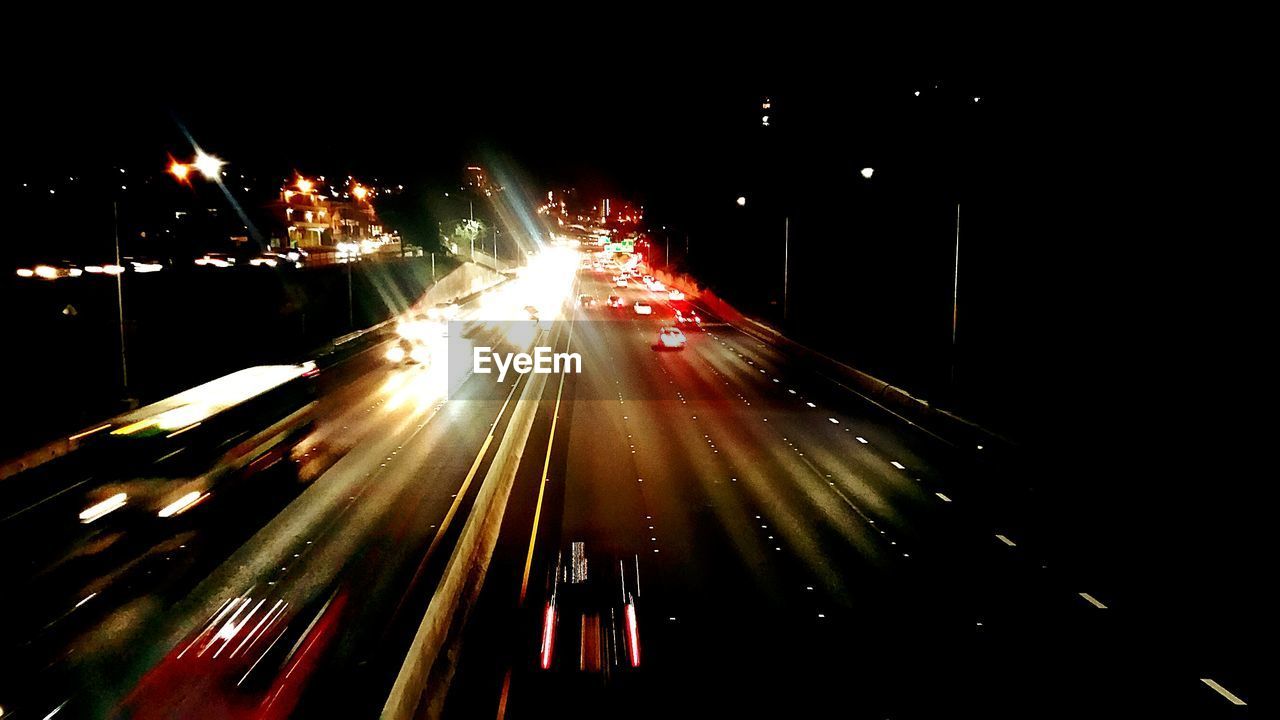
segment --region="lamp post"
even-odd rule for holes
[[[789,214],[784,217],[784,256],[783,279],[783,323],[785,324],[788,318],[789,312]],[[746,200],[745,196],[739,196],[735,203],[740,207],[746,207]]]
[[[122,385],[126,400],[128,399],[129,389],[127,361],[125,320],[124,315],[122,282],[123,272],[116,272],[116,278],[120,345],[121,359],[121,365]],[[118,268],[122,268],[121,261],[118,208],[118,201],[113,201],[113,224],[115,251],[115,263]]]

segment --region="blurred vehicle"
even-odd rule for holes
[[[651,305],[643,301],[636,301],[633,306],[634,312],[638,315],[652,315],[653,309]]]
[[[428,309],[427,315],[429,320],[436,321],[451,321],[455,319],[460,312],[460,308],[455,301],[437,303]]]
[[[642,281],[648,286],[652,286],[655,282],[655,278],[651,275],[646,274],[642,277]]]
[[[227,268],[234,266],[236,262],[236,258],[225,253],[205,253],[202,257],[195,259],[194,264],[198,266],[207,267]]]
[[[429,348],[424,344],[402,336],[396,343],[390,346],[385,354],[385,358],[394,364],[414,364],[425,365],[429,364],[430,356]]]
[[[672,287],[669,291],[668,296],[670,300],[685,300],[685,295],[681,290]]]
[[[37,278],[47,280],[53,280],[71,277],[80,277],[84,271],[79,267],[70,263],[63,262],[54,264],[41,264],[31,268],[17,268],[17,276],[27,278]]]
[[[626,277],[619,276],[615,281],[615,285],[618,287],[624,288],[628,287],[628,281]]]
[[[623,303],[622,298],[615,294],[611,294],[608,298],[607,303],[609,307],[614,308],[618,308],[622,307]]]
[[[248,260],[251,267],[266,267],[275,268],[286,260],[284,257],[276,254],[265,254]]]
[[[254,366],[217,379],[126,414],[113,421],[113,428],[92,438],[85,446],[92,451],[104,482],[86,493],[79,519],[83,525],[95,523],[105,517],[146,516],[163,519],[176,518],[206,502],[213,495],[229,494],[247,479],[291,457],[292,451],[313,426],[315,401],[314,377],[319,374],[314,362],[297,365]]]
[[[665,286],[662,282],[657,280],[653,280],[652,282],[648,283],[648,289],[652,291],[661,292],[665,290]]]
[[[271,720],[289,718],[296,709],[306,687],[336,635],[347,602],[346,593],[342,589],[307,600],[286,597],[230,597],[197,632],[182,641],[141,679],[124,701],[121,714],[135,720],[166,719],[178,717]]]
[[[673,301],[670,304],[677,322],[683,324],[692,324],[697,326],[701,325],[702,319],[689,303],[685,301]]]
[[[660,347],[675,349],[685,348],[687,342],[686,336],[680,329],[670,326],[665,326],[660,329],[658,338]]]
[[[640,667],[641,651],[637,605],[639,594],[639,566],[637,557],[631,567],[624,561],[603,561],[589,564],[584,542],[572,542],[567,557],[560,553],[548,582],[548,597],[543,607],[539,640],[538,665],[542,670],[569,675],[590,675],[607,681],[616,673],[634,670]]]
[[[595,297],[588,294],[581,294],[579,297],[579,302],[582,307],[587,308],[594,306],[597,302]]]

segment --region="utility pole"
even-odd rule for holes
[[[960,242],[960,203],[956,202],[956,209],[953,278],[953,300],[951,330],[951,353],[950,382],[953,396],[955,391],[955,381],[957,346],[958,296],[958,269]]]
[[[116,275],[121,363],[122,383],[124,392],[127,399],[129,392],[126,344],[126,332],[124,316],[122,282],[123,272],[119,270]],[[115,247],[115,263],[118,268],[122,268],[120,246],[118,210],[118,201],[113,201],[113,224]]]
[[[784,277],[783,318],[784,326],[787,321],[789,305],[789,217],[784,217]]]

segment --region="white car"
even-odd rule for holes
[[[665,290],[664,284],[660,281],[654,280],[647,285],[650,291],[660,292]]]
[[[686,297],[683,292],[675,288],[673,288],[669,291],[668,296],[670,300],[682,300]]]
[[[659,346],[667,348],[676,349],[685,348],[687,341],[683,332],[676,327],[664,326],[659,330]]]
[[[629,285],[627,278],[621,276],[616,279],[615,283],[616,287],[627,288]]]
[[[651,305],[643,301],[636,301],[632,307],[637,315],[652,315],[653,309]]]

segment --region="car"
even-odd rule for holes
[[[623,302],[621,297],[615,294],[611,294],[608,298],[608,306],[612,308],[619,308],[622,306]]]
[[[642,281],[647,285],[651,286],[655,283],[655,278],[651,275],[646,274],[642,277]]]
[[[700,315],[688,302],[682,301],[673,301],[670,304],[677,322],[683,324],[692,324],[698,326],[702,324],[702,319]]]
[[[587,294],[581,294],[579,297],[579,302],[582,307],[587,308],[594,306],[596,303],[596,299],[594,296]]]
[[[385,354],[385,358],[393,364],[418,365],[427,365],[431,356],[428,347],[424,344],[402,336],[398,341],[390,346]]]
[[[673,349],[681,349],[685,347],[687,343],[687,338],[679,328],[671,326],[663,326],[659,332],[659,347]]]
[[[428,311],[428,318],[435,321],[450,321],[456,318],[460,309],[456,302],[440,302],[432,306]]]
[[[308,685],[315,682],[327,653],[342,638],[341,631],[347,620],[347,589],[339,586],[330,593],[322,591],[300,601],[288,595],[273,595],[269,588],[259,588],[254,597],[228,597],[203,626],[185,638],[141,678],[122,702],[122,716],[143,720],[189,717],[255,720],[283,720],[294,715]]]
[[[643,301],[636,301],[633,306],[634,312],[638,315],[652,315],[653,311],[653,307],[649,304]]]
[[[626,288],[630,286],[626,277],[619,276],[615,281],[615,284],[617,287]]]
[[[194,264],[204,267],[212,267],[225,268],[233,266],[236,262],[236,257],[224,253],[212,252],[205,254],[201,257],[194,260]]]
[[[650,291],[660,292],[665,290],[665,286],[662,282],[657,280],[654,280],[646,285]]]
[[[638,671],[641,665],[640,618],[638,607],[640,593],[638,557],[589,562],[584,542],[572,542],[568,553],[559,553],[547,580],[546,598],[538,618],[539,623],[537,665],[549,680],[558,676],[563,680],[592,677],[605,682],[619,681],[618,675]]]
[[[685,299],[685,294],[680,290],[672,287],[669,291],[668,296],[670,300],[681,300]]]

